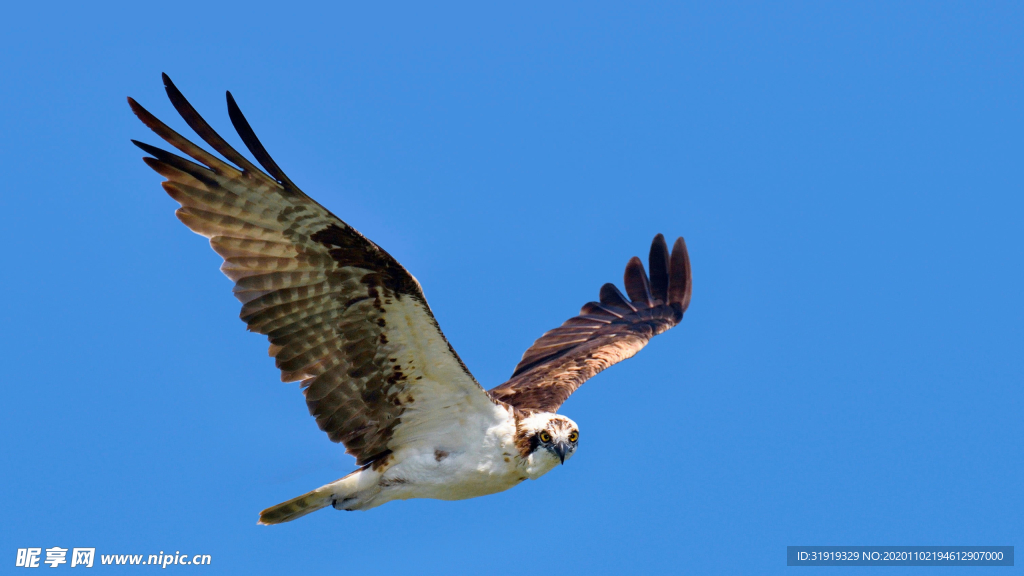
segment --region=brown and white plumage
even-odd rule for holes
[[[228,92],[229,119],[263,171],[226,143],[199,115],[165,74],[164,84],[171,103],[191,128],[228,163],[177,134],[129,97],[131,109],[150,129],[190,159],[135,141],[148,155],[146,163],[165,178],[164,190],[181,205],[176,214],[187,227],[209,239],[213,249],[225,259],[221,269],[235,284],[233,293],[242,303],[241,317],[250,330],[266,335],[283,381],[301,381],[309,411],[332,441],[343,443],[362,468],[336,482],[262,512],[261,523],[285,522],[332,503],[340,509],[368,509],[390,500],[417,497],[459,499],[501,491],[527,478],[536,478],[573,454],[578,434],[574,422],[552,413],[587,379],[611,365],[634,355],[651,337],[679,323],[689,302],[691,282],[686,246],[680,237],[670,254],[660,233],[653,241],[650,258],[650,280],[637,257],[628,262],[625,278],[628,299],[609,283],[600,290],[600,303],[587,303],[579,315],[541,337],[525,354],[509,381],[485,393],[441,333],[417,281],[392,256],[303,193],[271,159]]]

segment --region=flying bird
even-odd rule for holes
[[[393,500],[416,498],[458,500],[496,493],[543,475],[572,457],[579,443],[578,425],[556,412],[564,401],[589,378],[638,352],[653,337],[680,323],[690,301],[692,280],[685,240],[677,238],[670,253],[663,235],[656,235],[649,251],[649,277],[640,259],[633,256],[624,270],[625,295],[611,282],[601,287],[598,302],[587,302],[576,316],[542,335],[524,354],[508,381],[488,391],[481,387],[444,336],[427,303],[421,285],[391,255],[302,192],[270,157],[228,91],[227,109],[234,128],[263,171],[234,149],[200,116],[165,73],[163,80],[169,100],[188,125],[227,162],[178,134],[129,97],[129,105],[142,122],[186,157],[133,140],[148,156],[143,161],[164,178],[163,189],[182,206],[175,213],[188,228],[205,237],[224,260],[220,270],[234,282],[233,294],[242,304],[240,316],[251,331],[266,335],[283,382],[299,381],[309,410],[321,430],[355,457],[359,469],[336,481],[260,512],[259,524],[285,523],[327,506],[342,510],[368,510]]]

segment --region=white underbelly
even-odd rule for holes
[[[526,479],[526,474],[517,464],[519,457],[513,452],[494,446],[495,450],[449,451],[441,448],[423,449],[396,455],[396,463],[386,471],[382,478],[383,491],[392,499],[425,498],[448,500],[468,499],[504,491]]]

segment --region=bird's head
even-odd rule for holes
[[[551,470],[555,465],[562,464],[572,456],[578,446],[579,430],[575,422],[561,415],[550,413],[535,413],[519,421],[517,436],[517,445],[526,460],[531,477],[537,477]]]

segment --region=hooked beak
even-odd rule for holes
[[[561,464],[564,464],[565,456],[568,451],[569,447],[568,443],[563,442],[555,443],[553,447],[556,454],[559,456]]]

